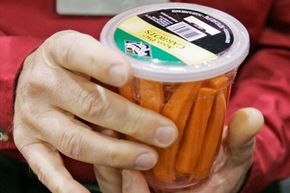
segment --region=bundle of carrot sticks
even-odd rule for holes
[[[221,142],[221,138],[223,129],[227,103],[229,97],[232,77],[233,73],[228,74],[210,79],[201,81],[181,83],[164,83],[135,78],[131,84],[119,89],[119,93],[127,99],[144,107],[160,113],[173,121],[177,126],[179,134],[177,139],[174,144],[167,148],[158,148],[159,158],[158,162],[151,172],[155,178],[166,183],[170,183],[181,177],[188,177],[188,179],[200,180],[205,178],[209,175]]]

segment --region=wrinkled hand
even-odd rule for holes
[[[93,38],[87,35],[72,31],[65,31],[57,33],[46,40],[36,51],[26,58],[23,68],[19,78],[16,92],[14,126],[14,139],[16,145],[40,180],[53,192],[62,193],[70,193],[74,192],[83,193],[89,192],[81,184],[74,180],[63,164],[60,153],[74,159],[88,163],[94,164],[97,177],[103,172],[103,167],[108,166],[116,168],[124,168],[138,170],[146,170],[154,166],[157,160],[157,153],[148,146],[110,137],[103,133],[96,125],[132,136],[148,144],[163,147],[170,145],[175,139],[177,134],[175,125],[169,120],[158,114],[135,105],[116,94],[89,80],[89,76],[101,82],[118,87],[126,84],[131,78],[131,69],[126,60],[117,52],[105,47]],[[98,178],[100,185],[106,184],[106,179]],[[113,174],[117,175],[118,170],[112,169]],[[121,180],[115,182],[120,186]]]
[[[262,114],[258,110],[251,108],[245,108],[236,112],[230,122],[228,131],[225,136],[223,146],[217,158],[217,165],[220,165],[213,174],[206,182],[199,186],[187,191],[182,191],[178,193],[235,193],[239,190],[252,163],[255,140],[255,136],[263,125],[264,121]],[[123,170],[122,174],[123,178],[123,189],[122,193],[150,193],[148,187],[144,178],[140,172],[129,170]]]

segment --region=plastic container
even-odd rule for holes
[[[209,177],[214,172],[216,156],[220,148],[221,141],[227,105],[230,94],[231,86],[238,68],[248,54],[249,46],[249,37],[246,29],[239,21],[227,14],[215,9],[195,4],[177,3],[165,3],[144,6],[129,10],[114,17],[105,26],[101,34],[101,42],[122,52],[131,63],[135,78],[131,84],[119,89],[121,95],[135,103],[160,113],[174,121],[178,128],[179,132],[178,138],[174,144],[168,148],[162,149],[157,148],[159,155],[159,160],[156,166],[145,174],[150,186],[156,190],[174,191],[188,188],[201,183]]]

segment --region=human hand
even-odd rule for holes
[[[255,136],[263,125],[264,121],[262,114],[258,110],[251,108],[245,108],[236,112],[230,122],[228,131],[225,136],[221,150],[217,158],[217,167],[212,176],[206,180],[203,184],[190,190],[177,192],[180,193],[236,193],[240,188],[251,165],[253,160],[253,156],[255,140]],[[149,189],[144,178],[140,172],[129,170],[123,170],[122,174],[123,180],[122,193],[150,193]]]
[[[134,137],[145,143],[161,147],[166,147],[174,141],[177,135],[176,127],[170,120],[152,111],[144,109],[128,101],[116,94],[89,80],[88,76],[107,84],[118,87],[126,84],[131,78],[132,73],[129,65],[125,59],[117,52],[105,47],[93,38],[87,35],[72,31],[66,31],[57,33],[49,38],[34,52],[26,58],[17,86],[15,102],[14,129],[13,133],[16,146],[25,158],[42,183],[48,187],[51,192],[64,193],[70,193],[74,192],[83,193],[89,192],[81,184],[74,180],[63,164],[61,153],[73,159],[93,164],[97,172],[100,167],[106,166],[139,170],[147,170],[154,166],[157,160],[157,152],[148,146],[110,137],[102,133],[96,125],[116,131]]]

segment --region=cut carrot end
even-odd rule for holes
[[[228,76],[224,75],[225,76],[222,76],[209,80],[209,86],[212,88],[214,88],[218,90],[218,92],[223,92],[227,103],[228,103],[228,102],[230,95],[230,91],[231,87],[230,78]]]
[[[229,78],[226,76],[222,76],[220,77],[214,78],[210,80],[209,81],[209,85],[211,88],[220,89],[226,89],[228,87],[229,83]]]

